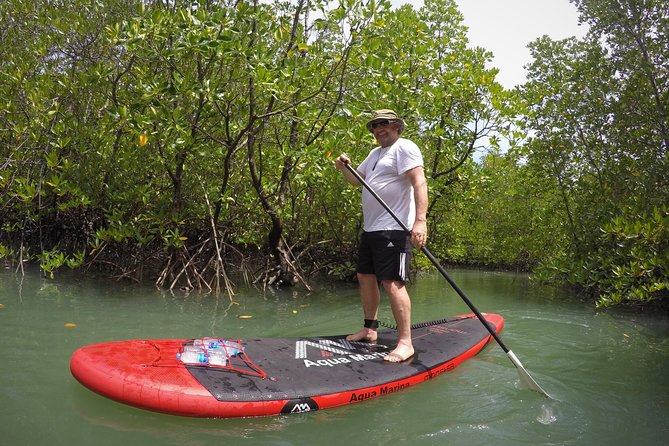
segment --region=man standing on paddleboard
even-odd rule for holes
[[[383,109],[374,112],[366,127],[374,136],[379,146],[373,149],[359,166],[357,172],[411,231],[408,235],[371,193],[363,187],[362,204],[364,220],[364,231],[361,237],[357,273],[360,294],[364,315],[364,325],[361,330],[347,337],[348,341],[362,341],[373,342],[377,341],[378,311],[380,300],[379,281],[387,293],[398,330],[399,336],[397,347],[384,358],[390,362],[403,362],[415,354],[411,336],[411,301],[405,285],[408,278],[412,246],[418,248],[425,245],[427,237],[426,215],[428,202],[427,184],[424,173],[422,155],[417,145],[410,140],[399,137],[405,128],[405,123],[393,110]],[[344,175],[348,182],[359,187],[361,183],[345,166],[351,162],[347,155],[341,154],[334,164]]]

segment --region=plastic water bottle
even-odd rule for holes
[[[203,347],[192,345],[185,345],[182,350],[184,351],[182,352],[190,352],[205,353],[205,349]]]
[[[180,359],[183,363],[188,364],[208,364],[208,359],[207,354],[203,351],[198,351],[191,349],[185,350],[181,353],[177,353],[177,359]]]
[[[223,344],[227,350],[229,356],[237,356],[243,349],[243,348],[239,343],[231,341],[223,341]]]
[[[218,338],[214,338],[204,337],[206,338],[197,339],[193,341],[193,346],[205,348],[207,351],[216,349],[220,349],[225,348],[228,352],[228,356],[234,356],[238,354],[242,351],[240,344],[237,342]]]
[[[238,342],[217,338],[204,337],[199,339],[194,340],[192,345],[187,345],[183,347],[183,352],[177,355],[178,359],[187,364],[192,364],[226,366],[230,358],[239,355],[244,349]]]
[[[223,342],[223,340],[222,339],[212,338],[204,337],[206,338],[197,339],[193,341],[193,345],[199,347],[203,347],[207,349],[215,349],[219,347]]]
[[[222,366],[226,366],[227,362],[227,355],[223,349],[216,350],[210,350],[208,353],[208,363],[211,365]]]

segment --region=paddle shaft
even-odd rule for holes
[[[511,360],[518,372],[522,381],[531,389],[536,391],[548,398],[550,397],[536,382],[525,369],[514,353],[507,347],[484,317],[436,259],[428,249],[428,248],[422,245],[421,250],[427,257],[476,316]],[[358,180],[363,187],[369,191],[372,195],[383,207],[407,234],[411,232],[409,228],[404,224],[383,200],[369,185],[349,163],[344,163],[349,172]]]

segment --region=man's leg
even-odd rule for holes
[[[364,314],[364,319],[377,321],[378,317],[378,310],[380,302],[380,292],[377,280],[376,275],[372,274],[366,274],[358,273],[357,275],[359,286],[359,292]],[[360,331],[345,338],[350,341],[358,341],[375,342],[377,339],[377,332],[376,328],[363,327]]]
[[[399,335],[398,344],[396,348],[384,358],[390,362],[401,362],[408,359],[414,355],[414,349],[412,344],[411,329],[411,301],[404,283],[400,281],[384,280],[382,283],[390,301],[392,311],[396,322]]]

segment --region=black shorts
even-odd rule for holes
[[[395,231],[385,231],[363,232],[360,244],[357,272],[364,274],[375,274],[378,280],[397,280],[405,282],[409,279],[409,268],[412,251],[412,247],[410,241],[410,235],[404,231],[399,230]]]

